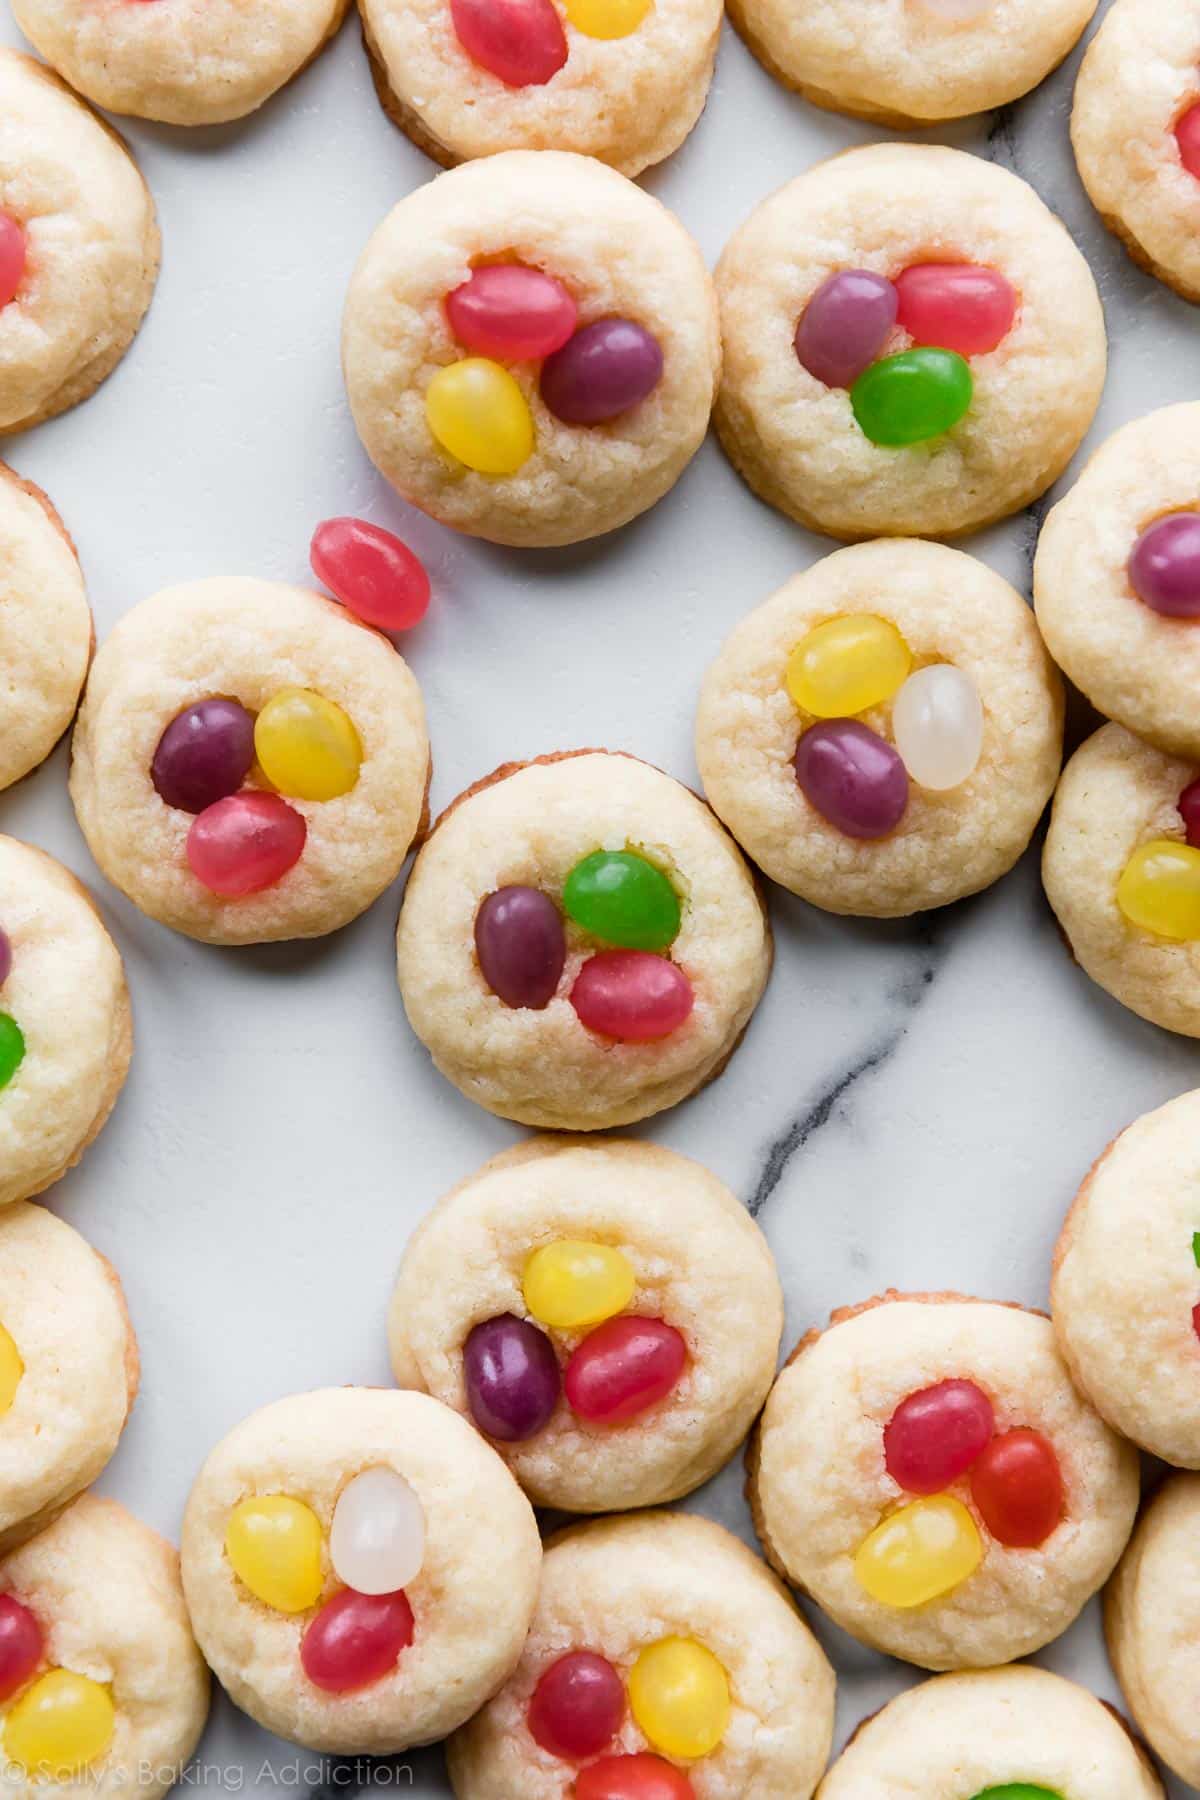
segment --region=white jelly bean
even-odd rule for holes
[[[337,1501],[330,1531],[330,1555],[335,1574],[348,1587],[366,1595],[390,1594],[406,1587],[417,1575],[423,1563],[425,1540],[425,1517],[419,1498],[406,1480],[388,1467],[370,1468],[350,1481]]]
[[[913,781],[926,788],[940,791],[955,788],[969,777],[977,765],[982,749],[983,711],[977,687],[969,675],[947,663],[922,668],[907,679],[894,698],[892,709],[892,739]]]

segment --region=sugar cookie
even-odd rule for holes
[[[74,546],[52,503],[42,491],[0,463],[0,662],[7,677],[0,705],[0,788],[7,788],[38,766],[50,753],[69,726],[77,708],[93,649],[92,615]]]

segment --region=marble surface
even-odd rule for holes
[[[434,807],[501,760],[584,743],[627,748],[692,781],[691,720],[700,675],[734,620],[829,547],[753,500],[710,440],[671,497],[615,539],[563,553],[508,553],[458,539],[400,506],[370,469],[349,422],[336,358],[339,311],[352,262],[387,207],[433,172],[379,112],[354,24],[301,80],[247,125],[188,135],[136,124],[128,131],[161,208],[166,253],[158,297],[135,351],[92,403],[8,445],[14,466],[48,488],[79,541],[102,636],[130,605],[166,583],[222,572],[303,580],[311,525],[333,512],[359,512],[404,532],[430,565],[436,591],[432,615],[405,645],[427,695],[435,752]],[[391,1272],[408,1232],[438,1194],[520,1133],[474,1109],[438,1077],[408,1030],[393,982],[394,893],[331,942],[234,953],[200,947],[150,923],[98,879],[70,814],[64,751],[0,802],[0,829],[48,848],[94,884],[129,964],[138,1046],[126,1097],[97,1147],[51,1198],[121,1269],[142,1341],[146,1380],[131,1426],[102,1486],[174,1536],[191,1479],[211,1445],[251,1407],[307,1386],[388,1380],[383,1324]],[[1072,966],[1051,923],[1033,855],[985,896],[902,925],[834,920],[776,893],[777,969],[745,1044],[718,1085],[644,1131],[709,1163],[755,1210],[778,1256],[788,1298],[788,1341],[838,1306],[894,1285],[1045,1303],[1051,1245],[1079,1177],[1109,1138],[1134,1116],[1200,1080],[1200,1050],[1129,1016]],[[1133,268],[1090,211],[1068,153],[1067,120],[1077,56],[1033,97],[998,114],[930,135],[1016,168],[1064,218],[1093,265],[1108,311],[1113,370],[1092,443],[1132,416],[1200,390],[1200,340],[1194,311]],[[822,156],[880,135],[784,94],[728,31],[707,113],[685,148],[647,183],[695,232],[710,260],[760,197]],[[191,1786],[208,1789],[448,1792],[435,1751],[374,1768],[297,1756],[218,1702]],[[838,1738],[915,1674],[842,1640],[815,1616],[841,1675]],[[1041,1661],[1115,1699],[1094,1607]],[[969,546],[1024,587],[1039,519],[1030,513]],[[737,1462],[690,1503],[750,1536]]]

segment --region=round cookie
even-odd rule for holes
[[[771,1393],[748,1458],[750,1502],[760,1537],[772,1563],[860,1642],[929,1669],[988,1667],[1030,1654],[1060,1635],[1107,1578],[1130,1537],[1138,1502],[1139,1470],[1136,1452],[1110,1430],[1073,1389],[1048,1319],[1018,1307],[945,1295],[889,1295],[834,1314],[830,1326],[802,1339]]]
[[[158,270],[160,243],[152,198],[125,144],[52,73],[26,55],[0,49],[0,435],[18,431],[60,413],[88,398],[124,356],[150,303]]]
[[[1200,1528],[1200,1477],[1190,1474],[1171,1476],[1143,1513],[1131,1542],[1105,1594],[1105,1629],[1110,1658],[1133,1717],[1155,1753],[1192,1787],[1200,1783],[1200,1729],[1197,1724],[1197,1695],[1200,1691],[1200,1562],[1196,1546]]]
[[[1021,178],[994,164],[946,147],[882,144],[849,151],[815,166],[761,203],[728,243],[716,271],[725,369],[715,417],[723,448],[760,497],[810,528],[846,539],[893,535],[955,536],[1002,518],[1031,503],[1062,473],[1092,421],[1105,379],[1106,339],[1099,297],[1089,268],[1059,221]]]
[[[1021,855],[1054,788],[1062,757],[1063,689],[1024,600],[1000,576],[960,551],[915,540],[883,540],[838,551],[794,578],[737,625],[705,677],[696,722],[696,755],[707,799],[755,864],[777,883],[830,911],[890,918],[945,904],[999,880]]]
[[[149,916],[204,942],[238,944],[324,935],[357,917],[394,881],[424,817],[430,765],[422,702],[416,680],[389,641],[330,600],[298,587],[247,578],[216,578],[164,590],[128,612],[96,655],[74,736],[70,788],[79,824],[103,873]]]
[[[44,852],[7,837],[0,837],[0,1206],[39,1194],[75,1165],[106,1123],[124,1083],[132,1052],[132,1018],[122,959],[85,889],[71,873]]]
[[[1200,300],[1200,20],[1194,7],[1171,0],[1114,0],[1085,56],[1077,80],[1070,133],[1080,177],[1105,225],[1123,241],[1135,261],[1190,300]]]
[[[1022,1666],[940,1676],[905,1691],[859,1727],[821,1785],[817,1800],[907,1800],[916,1792],[933,1800],[1064,1800],[1085,1794],[1088,1800],[1164,1800],[1164,1790],[1142,1748],[1115,1713],[1084,1688],[1038,1667]]]
[[[453,802],[430,833],[410,875],[398,928],[398,979],[410,1023],[442,1073],[473,1100],[503,1117],[547,1129],[586,1131],[631,1123],[678,1103],[719,1074],[744,1033],[771,970],[770,927],[752,876],[735,845],[700,799],[668,775],[628,755],[586,749],[504,766]]]
[[[6,672],[6,686],[0,705],[0,789],[14,784],[44,761],[70,725],[79,701],[93,647],[92,619],[81,570],[70,536],[46,494],[0,463],[0,661]]]
[[[672,487],[705,438],[721,363],[713,287],[697,244],[662,204],[614,172],[578,155],[512,152],[451,171],[400,201],[369,241],[351,281],[343,322],[343,367],[353,418],[369,456],[403,497],[447,525],[498,543],[536,547],[574,543],[621,526],[653,505]]]
[[[259,0],[252,9],[231,0],[209,0],[193,5],[142,4],[128,0],[15,0],[13,11],[20,29],[59,74],[92,103],[114,112],[181,126],[209,125],[238,119],[256,110],[313,59],[335,33],[346,12],[347,0]]]
[[[821,1649],[780,1584],[740,1541],[714,1522],[683,1514],[653,1513],[576,1525],[548,1541],[536,1615],[519,1666],[506,1686],[448,1745],[447,1760],[456,1800],[557,1800],[569,1789],[580,1800],[635,1793],[710,1800],[808,1800],[827,1762],[832,1736],[835,1677]],[[593,1700],[590,1718],[580,1718],[572,1699],[582,1694]]]
[[[745,1437],[775,1378],[784,1302],[772,1254],[757,1225],[725,1185],[698,1164],[666,1149],[642,1142],[545,1137],[500,1154],[448,1194],[422,1222],[406,1247],[388,1317],[392,1363],[398,1385],[426,1391],[477,1422],[536,1505],[575,1512],[598,1512],[661,1504],[689,1492],[714,1475]],[[515,1383],[498,1373],[516,1365]]]
[[[263,1408],[239,1424],[210,1454],[193,1487],[183,1522],[182,1577],[196,1635],[209,1664],[234,1701],[266,1729],[313,1750],[385,1755],[443,1737],[476,1711],[515,1668],[533,1612],[542,1550],[531,1507],[495,1453],[454,1412],[422,1394],[343,1387],[294,1396]]]
[[[858,0],[806,0],[790,8],[777,0],[731,0],[730,14],[740,34],[767,69],[814,104],[901,130],[1005,106],[1035,88],[1071,51],[1096,9],[1097,0],[888,0],[865,11]]]

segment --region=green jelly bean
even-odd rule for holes
[[[0,1013],[0,1089],[6,1087],[16,1073],[25,1055],[25,1042],[24,1035],[14,1019],[8,1014]]]
[[[972,1800],[1062,1800],[1062,1796],[1057,1792],[1041,1785],[1022,1782],[989,1787],[974,1796]]]
[[[944,434],[968,412],[973,394],[973,379],[966,361],[955,352],[934,348],[915,348],[883,359],[870,366],[855,382],[850,395],[855,417],[865,436],[878,445],[893,447],[913,445]]]
[[[563,906],[569,918],[601,941],[624,948],[652,951],[665,949],[679,933],[681,918],[680,900],[668,878],[648,859],[632,851],[614,852],[598,851],[582,859],[568,874],[563,893]]]

